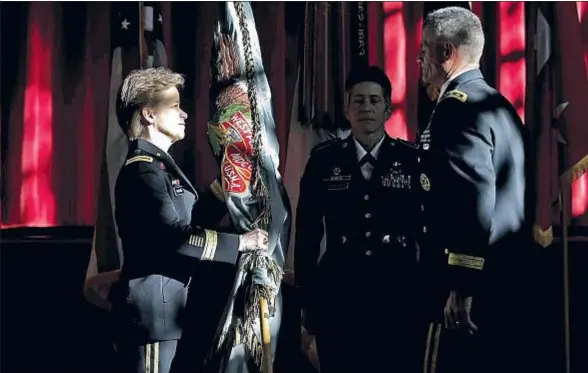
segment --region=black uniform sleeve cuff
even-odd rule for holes
[[[471,295],[475,292],[479,285],[480,278],[484,267],[485,259],[481,257],[463,254],[459,253],[449,252],[447,264],[448,264],[448,276],[450,284],[450,290],[454,290],[466,295]]]
[[[213,259],[211,260],[235,264],[239,254],[239,235],[226,233],[220,233],[214,232],[217,236],[218,248],[214,252]]]

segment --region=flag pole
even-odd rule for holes
[[[263,356],[263,365],[262,371],[265,373],[273,373],[273,364],[271,352],[271,333],[269,315],[269,310],[267,300],[263,296],[260,300],[260,321],[262,338]]]
[[[139,13],[138,11],[139,17],[139,35],[138,39],[139,59],[139,68],[142,69],[144,68],[145,57],[144,42],[145,35],[144,34],[145,27],[144,20],[144,4],[141,0],[139,3],[138,1]]]
[[[560,178],[562,198],[561,203],[561,219],[563,260],[563,279],[564,301],[564,326],[565,348],[565,355],[566,373],[571,373],[571,360],[570,337],[570,315],[569,264],[569,240],[568,235],[569,207],[570,194],[569,185],[564,177]]]

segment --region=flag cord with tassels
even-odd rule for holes
[[[270,195],[260,173],[263,168],[262,145],[263,128],[260,119],[255,82],[255,70],[250,35],[245,23],[245,16],[242,2],[235,2],[235,8],[243,38],[247,83],[247,89],[251,110],[253,155],[255,160],[252,184],[252,193],[260,206],[260,214],[253,223],[253,227],[267,231],[271,217],[271,207]],[[250,296],[245,309],[245,322],[243,326],[249,326],[248,330],[244,330],[246,339],[244,345],[249,355],[254,361],[260,372],[273,373],[271,363],[272,357],[266,355],[272,353],[269,349],[269,341],[259,341],[253,330],[254,319],[259,316],[261,328],[269,328],[269,323],[265,323],[262,319],[270,316],[264,314],[268,312],[273,315],[275,308],[270,300],[274,297],[273,290],[260,285],[251,284]],[[267,270],[276,277],[272,279],[275,284],[280,284],[282,272],[267,256],[251,255],[252,260],[248,266],[248,272],[261,267]],[[261,330],[262,337],[271,334],[269,330]],[[271,264],[276,267],[272,271]],[[266,309],[268,304],[272,309]]]
[[[261,229],[268,232],[269,246],[268,251],[245,252],[240,258],[232,297],[224,313],[214,350],[207,362],[214,365],[219,353],[223,356],[220,364],[222,369],[235,346],[242,345],[245,353],[245,358],[255,366],[258,372],[272,373],[272,355],[269,325],[277,310],[276,302],[282,278],[283,254],[279,254],[278,262],[270,249],[274,245],[282,250],[281,231],[270,228],[278,222],[271,219],[287,222],[286,212],[278,209],[275,217],[273,208],[274,202],[284,207],[276,187],[281,182],[272,150],[277,150],[273,134],[267,135],[268,127],[274,130],[267,98],[271,96],[263,71],[257,71],[258,59],[262,57],[257,49],[255,29],[251,7],[245,2],[228,2],[223,5],[227,18],[221,17],[218,40],[216,49],[220,56],[218,62],[222,72],[215,71],[211,88],[214,92],[217,77],[224,82],[219,85],[239,91],[244,87],[247,93],[246,104],[230,95],[219,100],[217,110],[218,117],[209,124],[209,136],[215,137],[213,150],[217,156],[221,154],[220,147],[228,148],[235,149],[231,141],[243,141],[243,157],[251,160],[250,177],[239,192],[233,193],[225,180],[224,186],[227,199],[234,198],[239,201],[238,209],[230,202],[229,207],[235,223],[244,228],[243,221],[251,221],[246,225],[251,229]],[[244,110],[249,106],[251,147],[247,146],[247,131],[241,128],[232,127],[231,120],[244,113],[226,114],[235,108],[228,109],[232,103]],[[235,306],[236,292],[245,292],[244,304]],[[240,33],[242,37],[240,47],[231,39]],[[255,201],[256,211],[251,210],[252,204],[242,199],[248,194],[247,201]],[[229,136],[229,128],[238,132],[233,136]],[[268,95],[260,96],[259,88]],[[242,60],[238,61],[238,53],[242,53]],[[242,86],[241,77],[247,78]],[[242,65],[246,71],[238,71]],[[241,214],[247,209],[246,215]]]

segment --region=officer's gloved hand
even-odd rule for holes
[[[260,250],[267,251],[268,249],[268,233],[265,231],[260,229],[256,229],[252,231],[247,233],[240,236],[239,249],[240,252],[247,252]]]

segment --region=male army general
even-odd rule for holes
[[[430,13],[424,23],[420,61],[422,81],[428,86],[440,87],[439,97],[428,127],[420,138],[423,193],[423,235],[418,239],[422,249],[421,257],[427,279],[426,296],[429,325],[423,365],[425,373],[434,372],[513,372],[528,371],[529,359],[523,358],[520,347],[526,317],[521,300],[525,292],[521,282],[521,253],[525,246],[525,149],[522,123],[512,105],[498,92],[486,83],[479,69],[479,62],[484,46],[484,33],[479,19],[466,8],[450,7]]]
[[[420,187],[417,171],[417,149],[409,143],[391,138],[385,133],[384,124],[391,114],[391,84],[384,72],[376,67],[362,67],[352,71],[346,81],[346,115],[351,124],[352,134],[348,138],[328,141],[313,149],[301,181],[296,221],[295,264],[296,281],[300,291],[306,328],[316,337],[321,373],[394,371],[415,372],[420,368],[419,327],[418,249],[415,239],[420,227],[419,222],[420,204],[414,189]],[[319,263],[320,243],[326,227],[326,250]]]

